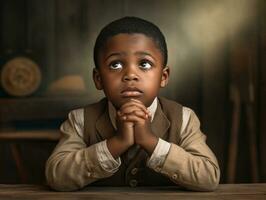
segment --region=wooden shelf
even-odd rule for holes
[[[30,130],[26,131],[6,131],[0,132],[0,141],[7,140],[17,140],[15,141],[22,140],[37,140],[54,141],[58,141],[60,137],[60,131],[58,130]]]
[[[0,98],[0,123],[19,121],[40,120],[45,120],[62,119],[66,118],[69,111],[74,109],[85,105],[90,103],[91,101],[89,96],[56,96],[54,97],[41,97],[19,98]]]

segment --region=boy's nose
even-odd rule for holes
[[[123,82],[124,81],[137,81],[139,80],[139,76],[138,76],[135,64],[134,64],[127,66],[124,70]]]
[[[134,73],[127,74],[129,73],[125,74],[123,77],[123,81],[138,81],[139,79],[139,77]]]

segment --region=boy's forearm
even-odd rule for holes
[[[107,147],[113,157],[116,159],[128,149],[131,145],[126,143],[126,142],[122,140],[117,136],[113,136],[112,138],[107,139],[106,144],[107,142]]]
[[[160,173],[164,174],[170,178],[174,182],[180,185],[192,190],[205,191],[211,191],[215,189],[219,183],[220,175],[220,171],[219,166],[215,157],[211,151],[207,147],[207,146],[202,143],[199,149],[203,151],[197,151],[194,145],[190,146],[190,152],[175,144],[172,144],[166,159],[163,166],[160,170]]]
[[[113,173],[103,170],[96,155],[96,146],[94,145],[87,147],[79,145],[81,149],[77,150],[79,147],[69,144],[65,144],[67,145],[62,145],[56,149],[56,151],[51,155],[46,164],[46,174],[47,182],[49,186],[56,190],[63,191],[71,191],[79,189],[97,180],[111,176]]]

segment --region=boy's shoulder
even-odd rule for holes
[[[185,115],[188,116],[192,115],[196,115],[193,109],[190,108],[181,104],[180,103],[173,100],[167,99],[169,98],[161,97],[162,96],[158,97],[160,103],[163,108],[164,106],[164,110],[167,109],[169,113],[170,112],[174,112],[175,109],[176,111],[176,109],[180,111]]]
[[[68,113],[68,117],[70,118],[72,117],[76,118],[82,116],[86,113],[90,113],[89,114],[91,118],[91,115],[98,115],[102,113],[105,109],[107,104],[107,99],[105,98],[103,98],[97,102],[92,103],[72,110]]]
[[[103,97],[103,98],[96,102],[91,103],[84,106],[84,108],[93,108],[105,106],[107,103],[108,102],[106,97]]]
[[[108,102],[106,97],[103,98],[97,102],[92,103],[87,105],[83,107],[85,113],[86,112],[92,112],[99,113],[97,112],[101,113],[105,110]]]
[[[175,101],[168,99],[164,97],[158,97],[158,98],[162,111],[166,116],[169,119],[175,120],[176,119],[182,119],[183,113],[183,106]]]
[[[184,106],[179,103],[173,100],[171,100],[165,97],[159,96],[158,98],[160,103],[163,108],[168,109],[179,108],[183,109],[181,108]]]

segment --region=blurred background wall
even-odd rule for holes
[[[157,24],[165,35],[169,49],[170,83],[161,94],[195,110],[201,121],[202,129],[207,136],[207,143],[215,153],[219,161],[222,173],[221,182],[266,182],[266,143],[265,126],[266,114],[266,71],[265,67],[266,59],[266,0],[223,0],[219,1],[207,0],[114,0],[0,0],[0,65],[1,72],[8,61],[16,57],[26,56],[35,62],[41,73],[40,85],[31,93],[23,96],[13,95],[7,92],[2,80],[0,92],[0,115],[2,132],[8,130],[42,129],[47,127],[57,129],[62,121],[66,118],[66,113],[71,109],[100,99],[104,95],[96,90],[92,81],[93,57],[92,51],[95,39],[101,28],[110,21],[127,15],[141,17]],[[15,142],[28,177],[23,182],[32,183],[44,183],[44,164],[55,145],[57,141],[0,140],[0,183],[21,183],[21,177],[18,171],[11,146]],[[60,104],[64,112],[57,113],[55,103]]]

